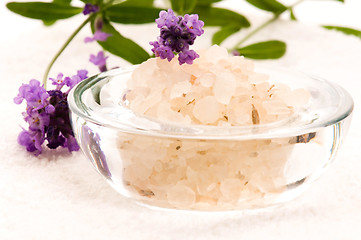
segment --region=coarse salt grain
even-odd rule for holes
[[[212,96],[207,96],[197,101],[193,109],[193,114],[195,118],[199,120],[202,124],[210,124],[214,123],[218,120],[219,116],[219,104],[217,101],[216,97]]]

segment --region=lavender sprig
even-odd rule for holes
[[[192,64],[194,59],[198,58],[199,56],[194,50],[190,50],[189,46],[194,44],[194,42],[197,36],[201,36],[205,31],[201,28],[204,26],[204,22],[198,19],[198,15],[196,14],[180,16],[179,17],[175,16],[172,9],[168,9],[168,11],[161,11],[158,19],[156,19],[157,26],[160,30],[160,35],[157,40],[149,43],[153,46],[152,50],[156,57],[160,57],[162,59],[166,59],[170,61],[174,58],[175,54],[179,54],[178,59],[180,65],[185,63]]]
[[[67,100],[67,96],[70,90],[78,83],[86,78],[87,78],[87,70],[79,70],[76,75],[64,78],[62,73],[59,73],[56,78],[50,78],[52,84],[56,86],[55,90],[47,91],[41,83],[34,79],[30,80],[29,84],[23,84],[19,89],[19,93],[14,99],[15,104],[20,104],[25,100],[27,104],[26,110],[23,114],[24,119],[29,125],[28,130],[24,129],[18,136],[18,143],[26,148],[26,150],[33,153],[37,156],[43,151],[42,145],[47,140],[47,148],[54,149],[61,147],[67,148],[69,152],[79,150],[79,147],[74,137],[70,122],[68,105]],[[64,86],[68,87],[68,91],[61,91]]]

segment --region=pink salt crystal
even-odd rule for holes
[[[215,64],[222,59],[228,59],[229,55],[227,49],[222,47],[219,47],[218,45],[214,45],[212,46],[204,52],[204,54],[201,59],[205,59],[209,62]]]
[[[246,59],[245,60],[243,56],[234,56],[228,59],[231,61],[231,67],[232,71],[239,72],[243,72],[241,73],[247,74],[254,71],[254,63],[250,60]]]
[[[145,97],[140,95],[138,96],[130,102],[130,106],[133,111],[137,113],[144,114],[149,108],[149,106],[144,104]]]
[[[150,107],[150,108],[157,104],[158,103],[162,100],[162,97],[160,93],[156,91],[153,91],[146,97],[145,102],[147,102]]]
[[[175,83],[171,90],[169,99],[173,99],[179,97],[180,97],[184,94],[187,94],[190,90],[192,84],[188,81],[181,81],[183,82],[179,82]]]
[[[205,70],[200,68],[196,61],[199,59],[196,59],[192,65],[186,64],[181,65],[180,68],[182,71],[191,75],[198,77],[205,73]]]
[[[252,106],[250,103],[246,102],[239,102],[241,103],[233,104],[232,105],[229,116],[228,117],[230,122],[235,125],[247,125],[252,123],[252,117],[250,113],[252,112]]]
[[[275,95],[283,100],[286,99],[287,99],[288,95],[291,90],[290,91],[290,87],[285,84],[281,83],[277,83],[277,84],[274,88],[274,95]]]
[[[231,70],[234,71],[242,71],[243,67],[242,67],[245,63],[245,61],[244,56],[232,56],[234,57],[230,57],[229,59],[231,63]]]
[[[157,69],[156,65],[156,61],[152,60],[153,59],[148,59],[148,60],[144,62],[135,69],[134,70],[132,74],[132,80],[130,81],[128,81],[128,85],[130,88],[139,87],[143,86],[148,87],[148,83],[147,82],[149,79],[153,74],[155,69]]]
[[[267,100],[262,103],[263,107],[268,114],[272,115],[285,114],[289,114],[291,110],[288,107],[283,101],[279,100]]]
[[[208,88],[208,87],[212,87],[215,81],[215,77],[216,78],[214,74],[210,73],[206,73],[206,74],[201,75],[199,79],[201,85]]]
[[[159,103],[157,111],[157,116],[156,116],[159,120],[166,121],[178,122],[182,123],[189,124],[188,118],[183,116],[181,113],[171,110],[171,107],[169,103],[164,101],[160,103]]]
[[[265,74],[257,73],[254,72],[249,74],[248,79],[249,83],[254,84],[256,84],[264,82],[268,80],[269,76]]]
[[[191,208],[194,204],[196,200],[196,196],[194,191],[183,183],[179,182],[168,191],[167,196],[168,202],[172,205],[177,208]]]
[[[154,164],[154,170],[157,170],[155,171],[160,172],[163,168],[163,166],[162,162],[158,161]]]
[[[215,97],[213,96],[207,96],[203,98],[197,101],[196,101],[195,105],[193,109],[193,116],[203,124],[211,124],[216,122],[220,116],[219,105]]]
[[[235,76],[232,73],[224,71],[223,72],[219,72],[216,76],[216,80],[214,84],[213,89],[214,95],[219,103],[228,105],[230,101],[235,92],[236,84]]]
[[[164,71],[165,72],[171,72],[175,70],[179,69],[179,63],[177,59],[175,58],[173,58],[170,62],[166,61],[163,59],[159,58],[155,58],[156,62],[156,64],[160,70]]]
[[[229,200],[237,201],[239,199],[241,192],[242,189],[244,185],[239,179],[233,178],[223,179],[220,185],[220,190],[223,196],[224,197]]]
[[[186,176],[188,181],[193,182],[195,182],[197,178],[197,172],[192,169],[192,168],[188,166],[186,172]]]

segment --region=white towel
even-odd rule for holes
[[[348,135],[333,164],[310,189],[299,198],[280,208],[248,212],[216,213],[195,213],[175,211],[156,211],[137,205],[114,191],[92,167],[90,163],[81,153],[69,154],[66,150],[54,152],[47,150],[39,157],[34,157],[15,142],[23,122],[21,115],[25,105],[16,106],[12,100],[21,84],[27,82],[32,78],[40,80],[50,59],[72,31],[82,20],[81,16],[59,23],[48,29],[27,19],[19,20],[21,24],[30,21],[29,28],[15,29],[11,32],[2,32],[0,40],[1,106],[0,157],[0,239],[108,239],[279,239],[361,239],[361,168],[360,153],[361,145],[360,114],[361,92],[361,39],[313,26],[294,22],[278,21],[257,35],[251,41],[277,39],[286,41],[288,45],[287,54],[282,59],[273,61],[262,61],[272,65],[286,67],[310,73],[338,83],[351,93],[355,102],[353,121]],[[83,44],[83,38],[89,34],[89,29],[82,31],[56,64],[50,76],[55,76],[59,70],[66,75],[73,75],[77,69],[86,68],[95,73],[97,69],[87,62],[90,53],[95,53],[101,49],[95,44]],[[145,47],[156,35],[155,30],[147,30],[149,34],[143,34],[139,42]],[[110,57],[110,67],[125,63],[114,57]],[[135,36],[142,30],[138,27],[130,33],[127,25],[124,34]],[[5,20],[0,18],[3,25]]]

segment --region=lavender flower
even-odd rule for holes
[[[195,51],[189,50],[189,46],[193,44],[197,36],[203,35],[204,31],[202,28],[204,26],[204,22],[198,19],[198,15],[196,14],[188,15],[187,13],[183,18],[182,16],[176,17],[170,8],[167,13],[166,11],[160,11],[159,18],[155,20],[159,29],[160,27],[160,36],[158,37],[158,41],[151,42],[149,44],[153,46],[152,50],[156,57],[160,57],[162,59],[166,59],[170,61],[174,58],[175,54],[179,53],[178,60],[181,65],[185,63],[192,64],[194,59],[198,58],[199,56]]]
[[[42,151],[42,144],[46,141],[48,142],[47,146],[52,149],[54,149],[60,146],[67,148],[70,152],[79,150],[79,147],[76,141],[70,124],[69,111],[67,100],[67,96],[71,88],[76,84],[87,77],[87,70],[79,70],[77,74],[71,77],[64,77],[62,73],[58,74],[57,78],[52,78],[50,79],[57,88],[54,90],[46,91],[39,81],[33,79],[27,84],[23,84],[19,89],[18,95],[14,99],[15,104],[21,104],[25,100],[27,104],[26,112],[23,113],[24,119],[28,124],[29,126],[28,130],[23,129],[23,131],[19,134],[18,139],[19,144],[26,147],[27,151],[34,153],[37,157]],[[61,90],[66,84],[69,88],[66,92],[62,92]]]
[[[47,99],[49,96],[45,89],[41,86],[39,81],[33,79],[31,80],[30,80],[29,84],[24,84],[19,88],[19,92],[17,96],[14,99],[14,103],[18,104],[22,103],[23,100],[26,100],[28,107],[34,110],[38,110],[48,105]]]
[[[46,138],[48,142],[47,146],[52,149],[54,149],[60,146],[68,148],[69,152],[79,150],[79,146],[74,139],[74,135],[71,127],[69,115],[69,110],[67,102],[67,93],[64,93],[59,90],[53,90],[49,92],[50,98],[50,102],[55,108],[55,112],[50,115],[50,119],[48,128],[46,130]]]
[[[98,66],[98,67],[101,72],[103,72],[107,70],[106,64],[106,60],[108,57],[109,56],[105,57],[104,54],[104,52],[100,50],[96,56],[92,54],[91,53],[89,61],[93,63],[94,65]]]
[[[98,18],[100,17],[96,18],[94,23],[95,31],[93,35],[93,37],[86,37],[84,40],[85,43],[96,41],[100,41],[102,42],[106,41],[108,37],[112,36],[112,34],[106,33],[102,31],[103,26],[103,22],[102,18]]]
[[[88,3],[84,6],[83,13],[85,15],[87,15],[91,13],[95,13],[99,11],[99,6]]]
[[[48,79],[52,81],[52,85],[56,85],[58,89],[59,88],[60,89],[61,87],[65,85],[63,78],[65,76],[61,73],[60,72],[57,76],[57,78],[53,79],[55,78],[50,78]]]
[[[96,41],[102,41],[102,42],[106,41],[108,37],[112,36],[112,34],[110,34],[103,32],[100,30],[96,30],[93,36],[94,37],[86,37],[84,40],[85,43]]]
[[[65,85],[69,87],[69,89],[73,88],[76,84],[87,78],[87,71],[85,70],[78,70],[76,75],[75,75],[71,77],[66,77],[64,80]]]
[[[185,64],[183,63],[192,64],[194,59],[198,58],[200,56],[193,50],[188,50],[181,52],[179,55],[178,59],[180,64]]]
[[[42,151],[42,149],[41,145],[43,144],[44,140],[44,135],[39,131],[34,131],[30,130],[28,131],[24,130],[19,134],[18,139],[18,143],[23,146],[25,146],[27,151],[29,152],[33,152],[35,156],[39,155]]]

